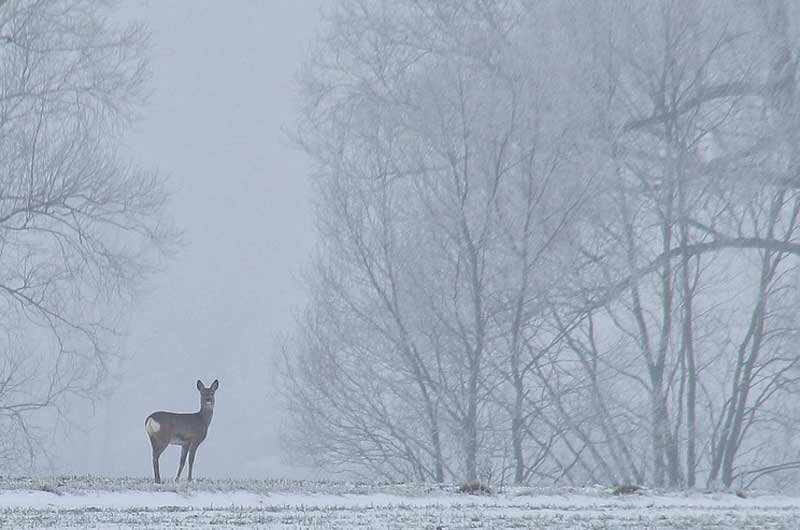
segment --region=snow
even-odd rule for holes
[[[0,528],[151,528],[254,528],[273,529],[304,528],[424,528],[458,529],[462,528],[637,529],[797,529],[800,524],[800,498],[766,495],[743,498],[730,494],[646,494],[616,497],[600,489],[541,493],[527,489],[510,490],[498,495],[482,496],[461,495],[443,488],[412,487],[353,487],[331,486],[329,494],[316,484],[303,493],[301,485],[295,484],[290,488],[276,484],[273,492],[265,491],[265,484],[235,483],[228,489],[207,483],[189,486],[183,485],[177,491],[122,489],[80,489],[74,484],[64,484],[65,491],[44,491],[27,488],[13,488],[0,490]]]

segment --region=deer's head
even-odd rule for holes
[[[197,380],[197,388],[200,393],[201,399],[201,409],[213,410],[215,402],[215,393],[218,388],[219,384],[218,380],[214,380],[210,387],[205,387],[201,380]]]

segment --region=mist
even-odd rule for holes
[[[211,488],[268,488],[271,483],[244,479],[337,477],[383,483],[451,485],[454,493],[486,494],[511,486],[608,487],[617,495],[646,489],[798,492],[800,425],[800,317],[800,93],[797,78],[800,8],[788,2],[653,1],[503,2],[376,0],[92,4],[61,2],[0,2],[0,429],[0,461],[10,472],[51,478],[76,475],[74,490],[93,488],[96,477],[135,477],[118,483],[148,488],[185,464]]]
[[[155,410],[196,411],[200,403],[194,381],[220,379],[213,433],[198,453],[198,466],[204,476],[230,477],[288,476],[306,472],[290,468],[282,457],[279,436],[285,416],[277,404],[272,359],[304,300],[298,273],[307,262],[314,237],[305,156],[290,146],[282,129],[293,120],[295,79],[318,23],[318,2],[244,2],[235,7],[219,2],[165,2],[125,2],[119,20],[144,22],[151,32],[151,95],[124,143],[130,158],[167,176],[175,224],[182,230],[182,246],[163,272],[149,281],[134,309],[122,350],[125,358],[113,376],[112,395],[95,400],[95,409],[81,407],[67,442],[56,440],[49,468],[53,473],[139,476],[150,473],[150,446],[143,428],[144,417]],[[172,448],[162,456],[162,468],[173,474],[180,450]]]

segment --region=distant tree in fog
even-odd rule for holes
[[[42,449],[42,436],[60,415],[66,399],[72,396],[94,397],[115,359],[118,337],[124,328],[124,312],[140,284],[175,242],[175,233],[164,213],[168,195],[161,177],[133,166],[118,153],[121,137],[143,102],[147,75],[147,34],[141,26],[116,27],[112,21],[114,13],[110,3],[78,0],[7,1],[0,2],[0,331],[0,458],[4,458],[3,470],[26,464]]]
[[[495,463],[504,450],[514,462],[516,480],[522,482],[540,459],[529,463],[522,444],[535,435],[529,425],[536,418],[523,407],[533,397],[525,383],[531,364],[531,343],[536,341],[531,322],[540,317],[545,306],[543,290],[557,267],[546,252],[557,247],[570,217],[585,195],[589,152],[580,164],[569,105],[544,97],[545,90],[560,91],[543,78],[544,62],[530,62],[532,47],[547,44],[530,39],[527,14],[521,6],[443,2],[436,5],[345,2],[331,10],[331,30],[304,83],[306,107],[297,139],[322,168],[317,180],[321,245],[319,259],[309,278],[313,303],[300,325],[297,363],[290,363],[296,385],[289,390],[298,428],[291,445],[325,464],[389,478],[424,480],[475,480],[496,473]],[[513,449],[503,434],[513,428]]]
[[[784,431],[785,417],[776,422],[772,408],[796,395],[798,355],[786,355],[786,347],[797,337],[798,323],[787,301],[796,297],[798,188],[795,173],[797,117],[792,68],[775,69],[789,51],[791,13],[785,5],[753,3],[737,10],[722,2],[705,2],[702,8],[661,1],[640,10],[637,3],[599,3],[586,34],[595,51],[593,71],[601,80],[611,165],[604,209],[584,229],[585,276],[576,283],[594,287],[598,277],[609,279],[614,291],[581,316],[582,323],[569,332],[568,351],[593,363],[578,363],[594,392],[584,394],[586,400],[604,404],[597,412],[593,443],[607,447],[614,479],[629,477],[658,485],[695,486],[702,471],[708,485],[749,485],[749,478],[768,468],[772,472],[797,466],[794,458],[763,460],[752,448],[770,445],[768,432]],[[632,401],[650,406],[648,415],[627,405]],[[751,448],[745,460],[737,458],[743,448]]]
[[[796,85],[800,15],[791,3],[634,1],[528,2],[344,0],[329,10],[327,27],[303,73],[298,141],[316,163],[317,218],[321,239],[316,264],[308,278],[311,301],[287,356],[294,424],[292,444],[301,454],[333,469],[395,479],[640,483],[676,487],[781,484],[800,466],[791,449],[800,444],[795,398],[800,390],[800,355],[796,352],[800,197],[798,181],[798,96]]]

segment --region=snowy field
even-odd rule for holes
[[[645,494],[617,497],[602,489],[558,490],[510,489],[502,494],[473,496],[455,493],[455,488],[422,486],[366,486],[338,483],[306,483],[283,481],[199,481],[188,487],[184,484],[168,484],[156,487],[143,480],[115,480],[72,478],[47,481],[0,479],[0,528],[190,529],[203,528],[228,529],[254,528],[271,529],[311,528],[507,529],[712,529],[799,529],[800,525],[800,498],[759,495],[743,498],[728,494]]]

